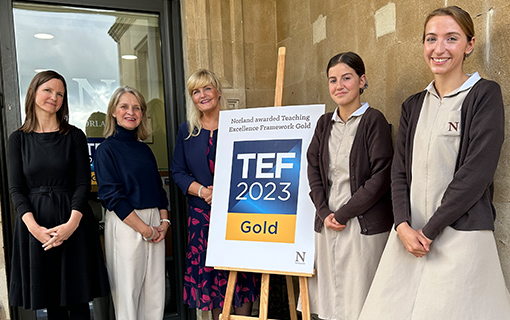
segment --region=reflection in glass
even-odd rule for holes
[[[102,138],[102,123],[95,118],[96,113],[106,111],[110,96],[117,87],[127,85],[137,88],[145,97],[149,105],[149,115],[152,119],[154,134],[150,139],[149,144],[157,158],[159,169],[168,170],[166,146],[166,137],[161,60],[160,35],[157,15],[112,11],[30,4],[15,2],[14,7],[15,31],[20,87],[20,100],[23,107],[28,84],[37,71],[51,69],[60,73],[67,79],[70,110],[70,122],[86,132],[89,127],[99,127],[90,138]]]
[[[65,77],[68,87],[68,97],[70,109],[70,123],[82,129],[87,134],[92,172],[94,151],[103,140],[104,119],[110,97],[117,87],[127,85],[137,88],[146,98],[148,109],[147,111],[153,134],[145,141],[152,150],[156,158],[163,182],[168,180],[168,167],[164,93],[161,60],[161,44],[158,15],[116,11],[33,4],[25,2],[13,2],[13,9],[22,119],[24,118],[24,103],[29,83],[37,72],[50,69],[57,71]],[[177,307],[173,257],[171,228],[166,237],[167,279],[161,279],[167,283],[165,318],[175,316]],[[107,301],[94,301],[93,312],[94,319],[114,319]],[[98,220],[102,220],[103,212],[99,199],[91,199],[92,208]],[[46,319],[44,310],[38,310],[37,319]],[[92,194],[98,190],[92,175]]]

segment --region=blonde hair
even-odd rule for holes
[[[202,113],[194,104],[192,99],[193,91],[199,88],[206,86],[211,85],[220,93],[222,92],[222,87],[220,82],[217,76],[213,72],[206,69],[201,69],[196,71],[188,78],[187,83],[187,88],[190,99],[188,99],[186,107],[187,111],[186,115],[188,124],[189,134],[187,138],[194,137],[199,135],[202,128],[202,123],[201,121]],[[225,99],[221,99],[221,95],[219,98],[220,108],[222,110],[226,109]]]
[[[140,105],[142,113],[141,121],[139,125],[135,131],[135,135],[136,139],[140,140],[144,140],[149,137],[150,133],[148,126],[147,113],[147,106],[144,98],[142,94],[137,90],[131,87],[127,86],[123,86],[116,89],[112,95],[109,102],[105,122],[105,126],[103,135],[106,138],[117,133],[116,124],[117,124],[116,120],[113,115],[119,102],[120,98],[123,94],[128,93],[133,94],[137,99]]]

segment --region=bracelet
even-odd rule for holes
[[[152,235],[148,238],[145,238],[142,234],[142,238],[143,240],[149,242],[147,241],[151,241],[154,237],[155,232],[153,227],[149,225],[152,231]]]
[[[202,190],[204,186],[202,184],[199,188],[198,193],[198,197],[201,198],[202,198],[201,195],[201,190]]]
[[[170,227],[171,223],[169,219],[161,219],[160,222],[160,224],[164,222],[167,222]]]

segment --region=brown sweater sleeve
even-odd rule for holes
[[[462,112],[462,133],[460,151],[455,174],[444,194],[440,205],[422,230],[429,239],[435,239],[442,230],[456,221],[481,200],[493,183],[493,178],[498,162],[504,137],[504,108],[500,86],[495,82],[482,79],[473,87],[463,103]],[[484,201],[492,201],[484,197]],[[477,226],[472,226],[472,229],[477,229]]]
[[[358,128],[350,155],[350,171],[352,196],[349,201],[335,212],[335,219],[342,224],[346,224],[347,221],[364,213],[380,200],[382,196],[386,194],[390,187],[390,174],[393,151],[392,137],[388,123],[382,114],[377,110],[370,108],[365,113]]]
[[[331,119],[332,113],[326,113],[318,120],[314,135],[311,141],[307,152],[308,170],[307,169],[310,192],[309,194],[316,209],[316,215],[323,221],[331,212],[328,206],[327,195],[328,186],[323,184],[328,182],[323,180],[327,173],[324,173],[320,166],[324,160],[324,157],[328,158],[327,148],[322,146],[327,145],[327,138],[329,134],[328,128],[331,128],[328,124]]]
[[[411,223],[410,200],[410,183],[411,179],[410,175],[412,146],[414,135],[414,130],[416,123],[412,120],[417,120],[418,117],[414,114],[419,114],[423,100],[423,92],[410,97],[402,104],[401,111],[401,115],[395,143],[395,148],[392,165],[391,174],[391,186],[394,220],[395,227],[404,222]]]

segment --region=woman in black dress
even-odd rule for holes
[[[31,81],[27,94],[25,106],[26,118],[24,124],[9,137],[9,174],[10,192],[17,214],[14,235],[14,241],[9,299],[10,305],[32,310],[47,308],[49,319],[90,319],[89,303],[93,298],[107,295],[109,289],[98,234],[97,224],[88,203],[87,196],[90,189],[90,169],[86,137],[82,131],[68,123],[69,112],[65,79],[55,71],[46,71],[37,74]]]

